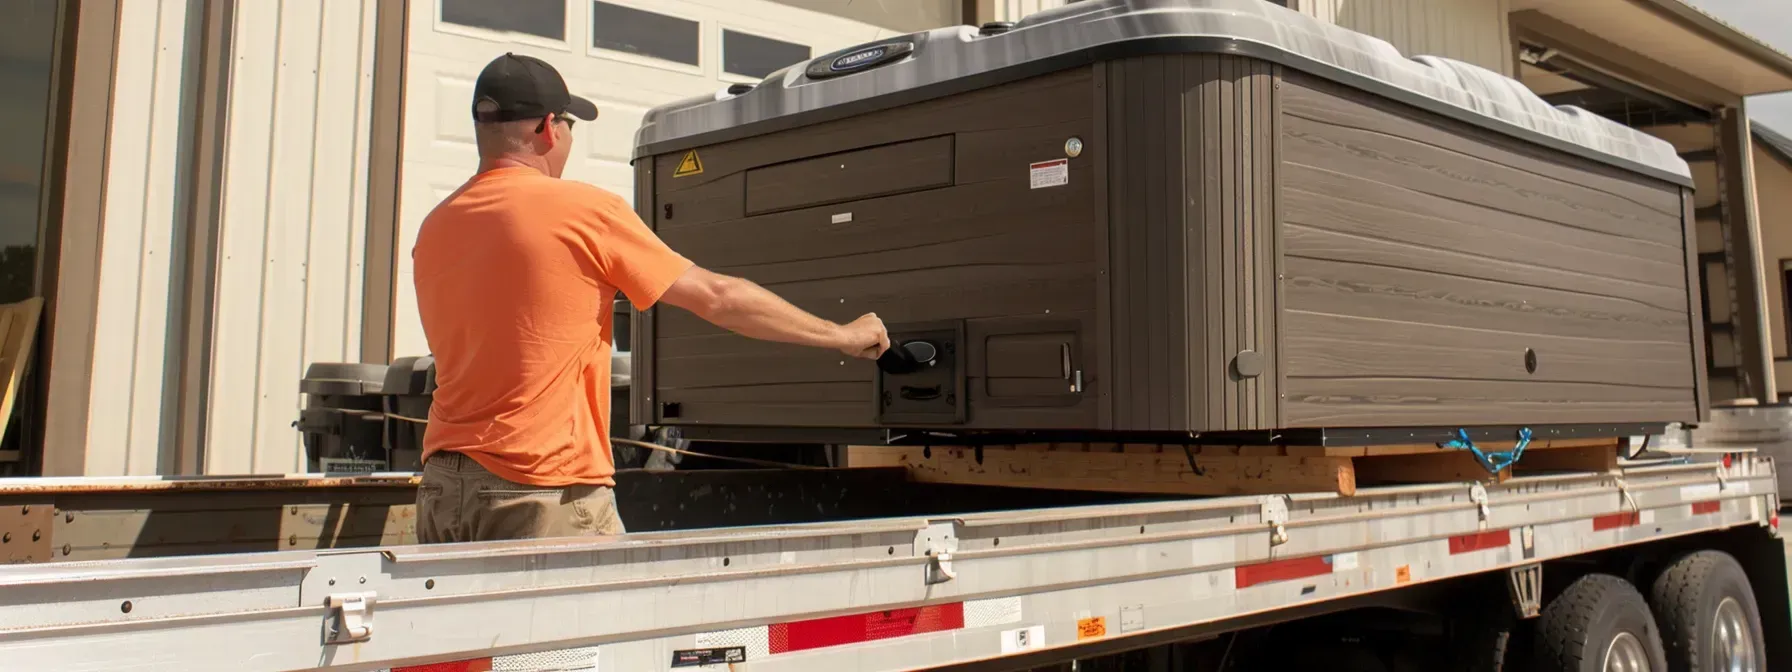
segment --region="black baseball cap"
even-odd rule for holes
[[[473,116],[476,121],[487,122],[512,121],[544,117],[550,114],[567,113],[586,121],[594,120],[598,114],[596,106],[589,100],[570,94],[561,75],[551,65],[540,59],[528,56],[507,53],[494,59],[482,71],[475,82],[473,98]],[[481,104],[488,101],[496,105],[486,105],[487,111],[481,112]]]

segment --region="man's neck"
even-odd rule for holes
[[[546,161],[543,157],[511,155],[504,155],[496,157],[482,158],[477,171],[482,173],[497,169],[512,168],[529,168],[546,175],[550,175]]]

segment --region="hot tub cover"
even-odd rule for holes
[[[1086,0],[1030,15],[1005,32],[986,34],[971,26],[949,27],[882,40],[826,54],[778,71],[747,91],[739,86],[650,109],[637,133],[636,158],[811,124],[984,87],[1101,60],[1144,54],[1196,52],[1233,53],[1273,61],[1355,87],[1367,89],[1477,125],[1684,185],[1691,185],[1689,168],[1670,143],[1573,106],[1551,106],[1516,80],[1469,63],[1436,56],[1405,57],[1389,42],[1327,23],[1261,0]]]

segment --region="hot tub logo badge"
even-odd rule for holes
[[[876,61],[888,52],[888,46],[878,46],[843,55],[833,60],[829,68],[835,71],[841,71],[850,70],[870,62]]]

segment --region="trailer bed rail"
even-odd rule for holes
[[[530,660],[581,660],[581,669],[650,670],[729,662],[738,670],[908,670],[1040,652],[1107,639],[1228,622],[1431,582],[1663,539],[1742,526],[1778,527],[1776,481],[1771,460],[1743,455],[1724,462],[1624,468],[1610,473],[1528,477],[1490,486],[1469,483],[1366,489],[1353,496],[1297,495],[1101,505],[975,514],[639,534],[615,538],[304,551],[20,565],[0,570],[0,657],[19,669],[96,670],[376,670],[447,661],[483,660],[498,670]]]

